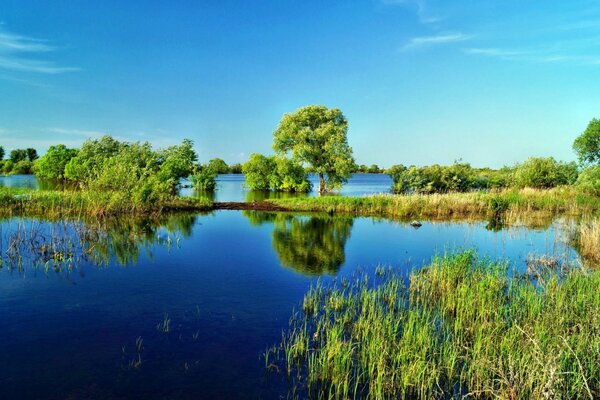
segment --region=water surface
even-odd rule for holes
[[[514,267],[524,271],[526,258],[533,253],[577,260],[577,255],[563,240],[557,224],[541,231],[522,228],[494,231],[485,223],[425,223],[420,229],[388,220],[279,213],[219,211],[210,214],[170,216],[156,220],[143,219],[108,223],[51,223],[28,219],[11,219],[0,223],[0,249],[4,257],[0,275],[0,366],[0,398],[101,398],[154,399],[275,398],[286,396],[287,386],[283,379],[265,374],[263,361],[258,358],[267,346],[278,342],[294,307],[298,305],[309,286],[319,279],[330,281],[361,270],[372,271],[379,264],[395,266],[406,272],[425,263],[436,253],[458,247],[477,247],[482,256],[510,259]],[[137,354],[135,341],[140,337],[144,341]],[[55,255],[66,254],[63,260]]]

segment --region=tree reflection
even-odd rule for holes
[[[112,261],[121,265],[137,262],[143,251],[152,258],[152,250],[156,245],[167,246],[177,246],[180,239],[191,236],[197,215],[183,214],[171,214],[158,217],[87,220],[53,221],[14,218],[3,222],[0,232],[0,248],[4,250],[0,258],[0,265],[12,269],[23,270],[29,267],[41,267],[47,270],[51,269],[59,272],[66,269],[72,269],[84,264],[99,266],[107,265]]]
[[[277,254],[282,265],[293,269],[303,274],[310,275],[332,274],[336,273],[345,261],[345,248],[346,242],[350,236],[353,224],[353,218],[326,215],[310,216],[301,216],[282,213],[269,213],[253,211],[244,211],[244,214],[254,226],[266,223],[273,223],[272,245]]]

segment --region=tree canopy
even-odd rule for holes
[[[59,179],[61,180],[65,178],[65,167],[70,160],[77,155],[78,151],[75,149],[68,148],[62,144],[54,146],[50,146],[46,154],[37,161],[36,166],[36,175],[43,178],[50,179]]]
[[[319,194],[338,187],[345,183],[355,167],[352,150],[347,141],[348,121],[338,108],[329,109],[320,105],[311,105],[299,109],[293,113],[284,115],[278,127],[274,133],[273,149],[280,154],[291,152],[293,160],[302,163],[306,163],[312,171],[318,174],[320,179]]]
[[[600,119],[593,118],[589,123],[585,131],[574,141],[573,148],[577,154],[580,162],[583,164],[600,164]]]

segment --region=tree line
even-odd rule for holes
[[[9,174],[31,174],[34,163],[39,157],[36,149],[32,148],[20,149],[13,149],[9,154],[9,158],[5,160],[6,153],[4,147],[0,145],[0,173],[8,175]]]
[[[496,170],[487,168],[473,168],[467,163],[456,162],[452,165],[406,166],[399,164],[384,170],[377,166],[356,165],[347,138],[348,121],[339,109],[315,105],[301,108],[294,112],[284,115],[273,135],[274,156],[252,154],[247,162],[230,166],[222,159],[216,157],[205,164],[199,163],[191,141],[186,139],[180,146],[173,146],[166,149],[153,150],[149,143],[134,143],[120,142],[109,136],[86,141],[80,149],[71,149],[62,144],[50,147],[41,159],[34,148],[12,150],[8,159],[4,160],[5,150],[0,146],[0,169],[2,173],[35,174],[42,178],[71,181],[83,188],[98,190],[128,190],[141,201],[160,197],[162,193],[173,195],[182,178],[189,176],[194,187],[199,190],[214,190],[216,186],[216,175],[227,173],[245,173],[247,187],[254,190],[268,190],[298,192],[306,192],[312,189],[307,175],[312,172],[319,177],[319,194],[337,189],[345,183],[353,172],[388,173],[392,178],[392,192],[397,193],[420,193],[425,194],[509,188],[550,188],[561,185],[575,185],[588,193],[600,195],[600,120],[594,118],[572,145],[580,163],[558,161],[551,157],[533,157],[522,163]]]

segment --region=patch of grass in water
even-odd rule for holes
[[[517,399],[542,398],[598,398],[600,394],[600,272],[572,269],[561,276],[551,273],[543,280],[536,280],[526,275],[509,277],[507,264],[478,259],[473,250],[434,258],[430,265],[411,274],[408,287],[401,276],[389,272],[377,282],[370,282],[366,276],[356,279],[347,287],[316,285],[305,296],[302,312],[295,314],[280,344],[267,350],[265,360],[270,371],[285,371],[293,385],[291,392],[310,398],[494,398]]]

